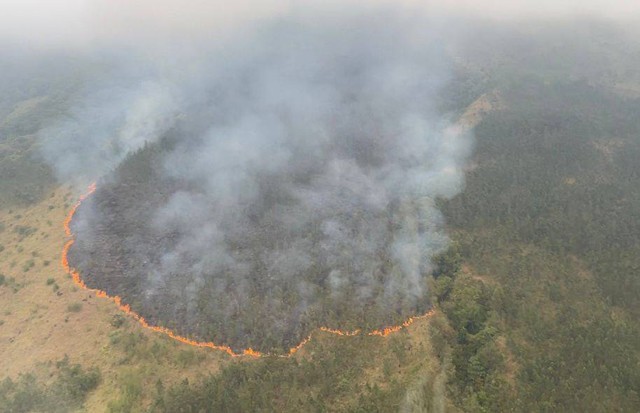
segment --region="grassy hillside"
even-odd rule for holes
[[[59,267],[60,252],[65,241],[62,221],[78,194],[53,182],[44,166],[27,162],[34,143],[30,115],[38,118],[54,94],[51,86],[1,104],[2,122],[0,170],[0,377],[0,412],[30,411],[153,412],[247,411],[388,412],[558,412],[636,412],[640,403],[640,218],[640,105],[637,69],[640,46],[621,29],[597,22],[568,25],[472,27],[459,48],[457,76],[441,106],[459,111],[488,91],[492,105],[476,104],[476,149],[467,169],[466,189],[452,200],[440,203],[453,241],[450,250],[438,257],[436,271],[429,277],[431,300],[437,312],[390,337],[342,337],[314,329],[310,341],[294,358],[231,358],[221,352],[191,347],[147,330],[121,313],[112,303],[77,287]],[[7,180],[5,170],[16,170]]]
[[[52,55],[36,57],[4,51],[0,64],[0,150],[0,207],[24,206],[41,200],[52,191],[56,184],[54,171],[44,161],[39,150],[37,135],[38,131],[63,115],[73,102],[84,81],[92,70],[89,63],[63,56]]]
[[[4,372],[0,386],[0,411],[62,411],[60,406],[83,407],[87,411],[123,412],[151,410],[176,412],[176,406],[188,406],[185,397],[192,403],[209,403],[214,396],[207,391],[213,387],[218,388],[219,403],[229,403],[228,411],[247,411],[248,403],[268,410],[293,411],[308,410],[313,406],[334,411],[355,410],[378,405],[380,411],[394,411],[405,402],[405,392],[408,387],[440,395],[440,403],[445,403],[442,366],[433,353],[429,337],[430,320],[420,320],[406,330],[389,339],[378,337],[341,337],[315,330],[311,340],[295,358],[232,359],[222,352],[191,347],[144,329],[117,309],[112,303],[77,287],[59,267],[59,255],[64,239],[61,223],[72,196],[66,191],[58,190],[45,202],[25,209],[6,211],[1,217],[4,228],[0,238],[5,250],[1,253],[0,270],[4,276],[0,291],[0,300],[3,310],[0,327],[0,370]],[[68,373],[56,365],[62,361],[70,364],[78,378],[67,396],[58,390]],[[195,399],[190,392],[207,392]],[[58,404],[47,404],[55,396]]]

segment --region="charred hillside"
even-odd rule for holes
[[[341,285],[341,291],[335,291],[335,264],[324,260],[321,253],[323,240],[320,217],[306,226],[293,230],[276,226],[269,218],[269,211],[296,201],[265,181],[261,185],[265,207],[250,214],[252,230],[251,238],[228,241],[235,256],[251,257],[242,263],[250,266],[251,277],[235,278],[234,267],[224,270],[204,269],[199,273],[189,272],[202,256],[183,257],[189,265],[182,271],[171,272],[159,286],[154,275],[168,255],[175,253],[175,245],[188,235],[177,226],[158,228],[151,216],[155,209],[186,189],[197,190],[188,182],[167,178],[158,170],[166,151],[175,144],[176,137],[145,147],[128,157],[110,176],[100,183],[96,192],[82,204],[71,225],[78,239],[69,252],[70,263],[79,270],[88,285],[118,296],[152,324],[166,326],[183,335],[228,345],[237,350],[250,347],[262,350],[286,350],[300,342],[315,328],[325,326],[347,330],[371,330],[401,323],[411,315],[425,312],[429,308],[428,298],[410,299],[400,291],[392,298],[385,286],[393,272],[392,245],[398,212],[417,207],[411,203],[390,205],[389,210],[381,211],[378,216],[354,217],[350,236],[358,237],[358,219],[374,219],[385,224],[380,230],[386,239],[387,246],[376,251],[378,266],[373,274],[375,278]],[[296,273],[294,279],[274,273],[264,258],[278,249],[301,239],[309,243],[309,251],[318,251],[309,270]],[[345,259],[343,271],[350,271],[349,262]],[[422,273],[424,288],[429,271]],[[364,288],[369,297],[363,298]]]
[[[347,16],[326,26],[302,25],[297,21],[269,24],[252,35],[252,41],[232,47],[233,53],[204,53],[195,78],[186,79],[177,72],[160,81],[141,83],[145,94],[127,111],[107,112],[107,126],[98,147],[64,166],[65,170],[81,166],[95,158],[96,170],[111,164],[115,171],[100,181],[98,192],[79,209],[74,225],[78,240],[70,257],[90,284],[121,297],[143,316],[180,333],[241,348],[289,349],[319,326],[351,330],[381,328],[427,310],[427,277],[432,270],[432,258],[447,249],[449,241],[435,200],[452,198],[463,187],[463,167],[472,147],[468,128],[453,127],[455,109],[442,109],[455,62],[429,29],[411,18],[394,17],[384,26]],[[65,135],[80,140],[83,125],[76,125]]]

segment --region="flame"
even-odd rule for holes
[[[283,357],[288,357],[293,355],[301,349],[305,345],[310,341],[311,341],[311,336],[308,336],[308,337],[301,341],[297,346],[290,348],[288,355],[287,355]]]
[[[320,327],[320,330],[324,332],[330,333],[336,335],[343,336],[347,336],[347,337],[359,335],[361,331],[359,329],[352,331],[346,331],[324,327]]]
[[[400,325],[387,327],[379,330],[373,330],[366,335],[373,336],[377,336],[386,337],[391,334],[399,331],[410,326],[412,324],[419,319],[428,318],[435,314],[435,309],[430,309],[427,313],[420,315],[410,317],[406,320]]]
[[[86,193],[81,195],[76,203],[65,218],[63,224],[65,233],[68,238],[73,236],[70,226],[71,221],[73,218],[77,210],[80,206],[83,201],[95,192],[97,188],[97,184],[95,183],[90,184],[88,188]],[[65,245],[66,250],[67,252],[70,246]],[[63,259],[66,259],[65,254],[63,254]]]
[[[69,274],[76,285],[86,290],[94,293],[97,297],[109,299],[123,312],[132,318],[145,328],[165,335],[179,342],[193,346],[223,351],[232,357],[247,356],[257,358],[268,356],[291,357],[303,348],[311,339],[311,334],[294,347],[290,348],[288,354],[274,354],[261,352],[248,348],[236,353],[228,346],[216,344],[212,342],[203,342],[184,337],[165,327],[155,326],[148,323],[144,317],[132,310],[128,304],[123,303],[121,297],[108,295],[105,291],[89,287],[82,279],[78,270],[70,266],[68,259],[68,253],[75,240],[74,235],[70,227],[72,219],[83,201],[96,191],[96,183],[92,183],[85,194],[81,195],[76,203],[71,209],[63,222],[64,229],[66,236],[71,238],[64,245],[61,256],[61,263],[64,270]],[[400,325],[387,327],[366,333],[369,336],[375,336],[386,337],[409,326],[419,319],[428,318],[436,312],[432,309],[425,314],[411,317]],[[362,334],[361,330],[346,331],[322,326],[318,329],[323,332],[346,337],[352,337]]]

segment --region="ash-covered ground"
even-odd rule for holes
[[[463,185],[463,167],[471,146],[469,134],[450,126],[452,116],[441,109],[442,94],[452,78],[451,62],[441,42],[416,18],[377,14],[324,20],[299,16],[262,26],[245,40],[212,49],[210,57],[195,59],[188,75],[171,72],[141,88],[151,93],[137,100],[132,112],[117,111],[106,123],[125,117],[125,128],[114,128],[114,138],[99,142],[103,154],[120,154],[134,142],[140,147],[127,155],[98,185],[98,191],[80,209],[72,225],[78,237],[69,257],[90,285],[120,296],[147,319],[187,335],[239,348],[286,349],[296,344],[314,328],[370,329],[398,323],[427,309],[427,277],[432,269],[431,259],[449,245],[435,200],[456,195]],[[91,148],[94,158],[102,152]]]

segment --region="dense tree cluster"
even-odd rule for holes
[[[638,314],[640,254],[640,130],[640,101],[621,97],[583,82],[568,81],[550,84],[530,79],[504,91],[506,109],[489,115],[477,130],[478,146],[474,162],[478,167],[469,173],[467,189],[454,200],[443,204],[445,214],[456,235],[462,260],[477,272],[488,276],[496,285],[486,285],[469,277],[441,278],[436,281],[438,298],[456,334],[452,343],[455,374],[451,379],[452,394],[467,411],[633,411],[640,401],[637,391],[640,381],[637,366],[640,361]]]

